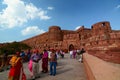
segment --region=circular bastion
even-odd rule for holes
[[[58,26],[50,26],[49,29],[48,33],[49,32],[48,36],[49,34],[49,38],[50,42],[58,41],[62,41],[63,39],[62,31],[60,27]]]

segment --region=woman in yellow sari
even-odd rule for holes
[[[20,53],[19,52],[15,52],[17,53],[11,58],[10,62],[9,62],[11,66],[9,74],[8,80],[23,80],[19,78],[21,77],[20,76],[22,72],[21,71],[23,70],[22,65],[22,58],[20,57]]]

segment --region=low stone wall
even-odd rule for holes
[[[119,47],[115,47],[106,46],[102,47],[95,47],[92,49],[87,50],[88,52],[88,54],[90,54],[99,58],[105,61],[115,63],[120,64],[120,45]]]
[[[3,57],[2,56],[0,56],[0,71],[1,71],[1,69],[3,69],[3,63],[5,63],[5,62],[3,62]],[[10,59],[11,59],[12,55],[8,56],[8,59],[6,60],[6,65],[9,66],[9,61],[10,61]],[[5,65],[5,64],[4,65]]]
[[[86,52],[83,56],[84,64],[88,78],[88,80],[120,80],[120,68],[120,64],[118,64],[119,66],[114,66],[117,64],[114,63],[111,64],[111,63],[104,61],[98,58],[87,53]]]

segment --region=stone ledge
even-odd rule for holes
[[[107,62],[106,62],[102,60],[87,53],[86,52],[83,56],[84,60],[84,64],[88,78],[88,80],[120,80],[120,67],[116,66],[115,67],[113,63],[112,65]]]

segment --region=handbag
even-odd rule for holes
[[[28,67],[31,72],[32,72],[32,60],[30,60],[28,64]]]

